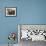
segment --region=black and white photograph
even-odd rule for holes
[[[45,42],[46,42],[46,25],[37,25],[25,24],[21,24],[19,25],[18,26],[18,36],[20,44],[20,46],[31,46],[33,43],[33,46],[35,42],[36,46],[39,42],[39,44]]]
[[[16,16],[16,8],[15,7],[11,8],[13,7],[10,7],[6,8],[6,16]]]

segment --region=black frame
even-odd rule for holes
[[[5,7],[5,16],[10,17],[16,17],[17,15],[17,8],[15,7]],[[16,14],[15,12],[16,15],[11,16],[13,15],[6,15],[6,8],[15,8],[16,10]]]

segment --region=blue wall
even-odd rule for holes
[[[8,0],[10,1],[6,0],[1,0],[0,3],[0,10],[1,8],[0,13],[0,45],[2,43],[3,44],[7,44],[8,42],[7,35],[8,37],[9,32],[16,32],[17,33],[18,32],[17,27],[18,24],[46,24],[46,0]],[[6,17],[5,14],[4,10],[5,12],[5,7],[16,7],[17,9],[17,16],[15,17]],[[17,38],[16,41],[17,43]]]

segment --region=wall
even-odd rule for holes
[[[0,10],[1,8],[0,13],[0,44],[7,44],[8,42],[7,35],[8,37],[9,32],[16,32],[17,33],[18,32],[17,27],[18,24],[46,24],[46,0],[0,0]],[[4,10],[5,12],[5,7],[16,7],[17,9],[17,16],[15,17],[6,17],[5,14]],[[17,43],[17,40],[16,41]]]

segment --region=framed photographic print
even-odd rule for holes
[[[25,40],[38,41],[46,41],[46,24],[19,24],[18,27],[18,42],[22,42],[20,41]]]
[[[6,16],[16,16],[16,8],[14,7],[7,7],[6,10],[6,14],[5,12]]]

